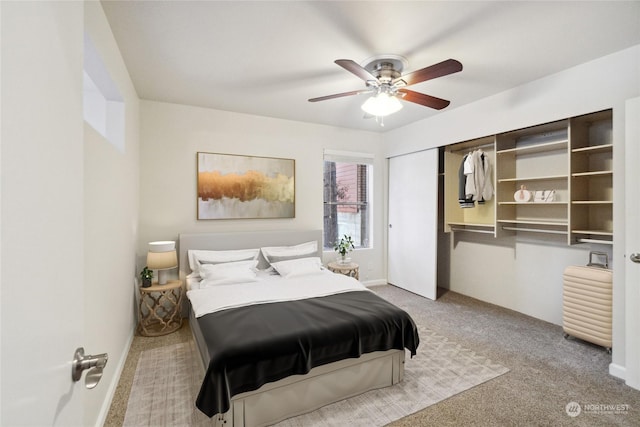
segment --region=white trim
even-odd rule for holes
[[[135,326],[131,332],[126,345],[125,346],[125,351],[122,352],[120,359],[116,368],[116,375],[113,376],[104,400],[100,409],[95,426],[97,427],[101,427],[105,425],[106,419],[118,386],[134,338],[135,332]]]
[[[387,285],[388,283],[386,279],[376,279],[372,280],[362,281],[361,283],[366,287],[374,286],[379,285]]]
[[[612,362],[609,366],[609,374],[620,379],[625,380],[626,376],[626,368],[623,366],[613,363]]]
[[[325,149],[324,152],[324,160],[326,161],[341,162],[356,163],[373,165],[375,157],[373,153],[354,152]]]
[[[624,199],[624,251],[625,255],[623,260],[624,276],[624,319],[620,321],[624,323],[624,359],[626,384],[640,391],[640,339],[638,331],[640,323],[640,285],[638,281],[640,274],[640,265],[631,261],[629,255],[640,250],[638,239],[640,235],[640,227],[638,220],[640,216],[640,203],[637,198],[640,193],[636,185],[640,174],[635,166],[640,152],[638,145],[640,141],[640,125],[637,121],[637,116],[640,111],[640,96],[626,101],[625,108],[625,175],[624,179],[626,183]]]

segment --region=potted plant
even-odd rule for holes
[[[142,287],[150,287],[152,283],[153,275],[153,270],[149,269],[146,265],[143,270],[140,272],[140,276],[142,280]]]
[[[347,256],[348,253],[355,249],[354,243],[352,239],[349,235],[345,234],[340,240],[336,242],[334,246],[334,250],[340,254],[339,262],[343,264],[348,264],[351,260]]]

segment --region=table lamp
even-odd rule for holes
[[[167,283],[167,270],[175,268],[178,264],[174,241],[156,241],[149,243],[149,249],[147,257],[147,268],[154,270],[158,270],[158,284],[163,285]]]

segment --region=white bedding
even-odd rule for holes
[[[365,286],[353,278],[327,271],[322,271],[317,273],[293,278],[284,278],[278,275],[258,274],[259,281],[215,286],[199,289],[192,288],[187,293],[196,317],[200,317],[206,314],[226,309],[256,304],[298,300],[307,298],[318,297],[353,291],[369,291]]]

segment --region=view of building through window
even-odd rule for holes
[[[324,248],[333,248],[334,243],[341,237],[346,234],[352,237],[356,248],[370,248],[370,211],[369,178],[371,165],[344,162],[324,161]]]

